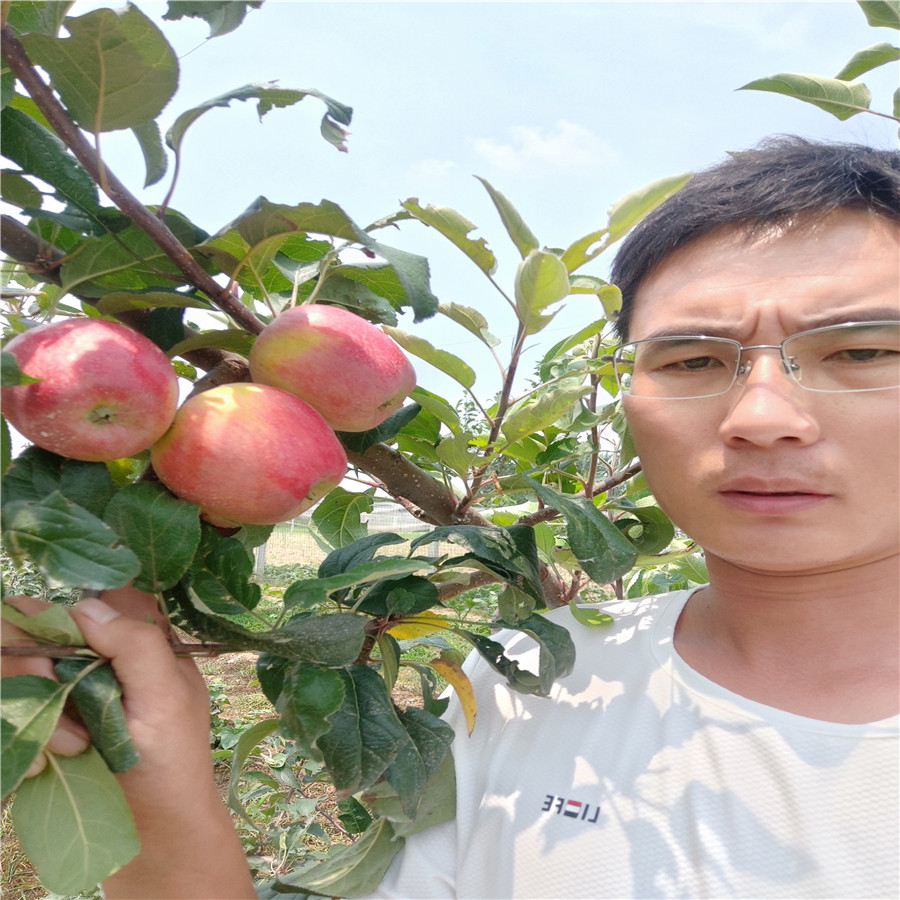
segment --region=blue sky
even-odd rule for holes
[[[476,224],[502,262],[497,278],[509,286],[518,259],[476,175],[483,176],[511,199],[542,243],[560,247],[603,225],[609,204],[651,180],[704,166],[775,132],[848,140],[888,147],[896,145],[896,124],[864,114],[842,123],[818,109],[778,95],[734,90],[752,79],[785,71],[833,75],[855,51],[880,41],[896,42],[896,31],[870,28],[855,2],[522,2],[305,2],[269,0],[234,33],[205,42],[208,27],[197,19],[164,24],[164,32],[182,58],[181,88],[162,116],[164,128],[184,109],[249,82],[277,80],[285,87],[315,88],[355,108],[348,154],[338,153],[317,135],[323,106],[313,99],[257,120],[253,104],[240,103],[205,114],[187,133],[181,178],[172,203],[211,232],[225,225],[261,194],[282,204],[331,199],[362,225],[390,213],[407,197],[455,208]],[[440,299],[476,306],[486,314],[496,335],[509,339],[515,326],[499,297],[471,264],[435,232],[411,222],[379,239],[430,258],[433,287]],[[491,397],[498,387],[477,340],[443,320],[415,327],[417,332],[477,366],[480,397]],[[142,193],[142,160],[129,134],[104,135],[102,149],[111,167],[148,203],[160,202],[169,179]],[[596,301],[574,299],[540,339],[544,349],[600,313]],[[873,91],[875,108],[887,109],[898,75],[887,67],[863,78]],[[422,385],[454,398],[462,390],[417,361]],[[167,5],[157,0],[136,4],[151,17],[160,18]],[[602,256],[589,271],[603,277],[609,262]],[[75,15],[107,3],[77,2]]]

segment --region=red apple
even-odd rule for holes
[[[27,439],[53,453],[78,460],[103,461],[131,456],[147,448],[166,431],[172,421],[178,402],[177,377],[166,355],[146,337],[120,323],[97,319],[74,318],[30,329],[14,337],[2,348],[14,356],[21,370],[41,381],[2,388],[3,412],[11,424]]]
[[[200,504],[202,516],[215,525],[274,524],[297,516],[340,482],[346,470],[347,461],[342,446],[323,418],[303,401],[282,390],[264,385],[240,383],[220,386],[190,397],[180,408],[170,429],[151,449],[151,463],[162,482],[178,497]]]
[[[399,346],[381,330],[358,316],[338,307],[323,305],[305,305],[291,308],[277,316],[261,333],[251,349],[249,357],[251,377],[256,382],[280,387],[301,398],[318,411],[334,430],[356,432],[374,428],[402,405],[404,399],[415,386],[415,371]]]

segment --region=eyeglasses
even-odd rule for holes
[[[747,350],[780,350],[784,372],[796,383],[806,390],[822,392],[856,392],[882,390],[900,386],[900,321],[873,321],[816,328],[789,336],[779,345],[742,346],[737,340],[701,335],[676,335],[631,342],[616,349],[613,357],[617,380],[623,393],[638,397],[662,399],[697,399],[724,394],[751,369],[752,361],[742,358]]]

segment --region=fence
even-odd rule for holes
[[[309,526],[311,511],[291,521],[276,526],[266,543],[257,548],[255,570],[257,575],[262,575],[266,566],[299,565],[317,567],[329,552],[320,546]],[[417,519],[401,507],[389,502],[375,501],[373,513],[363,514],[369,533],[394,532],[408,539],[413,539],[431,530],[431,526]],[[436,543],[423,547],[423,554],[436,556],[451,549],[448,545]],[[400,544],[395,546],[386,546],[379,550],[380,555],[407,553],[408,545]]]

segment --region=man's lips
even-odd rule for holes
[[[815,507],[828,500],[831,495],[811,483],[791,478],[767,479],[747,477],[730,480],[718,488],[718,493],[730,506],[747,511],[767,515],[780,515],[803,511]]]

